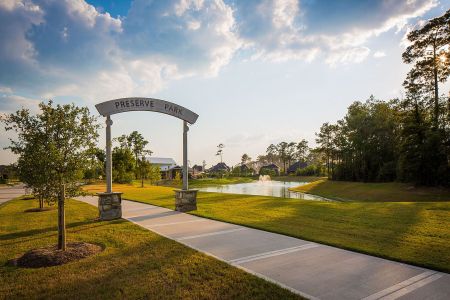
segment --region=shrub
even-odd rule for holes
[[[262,175],[268,175],[272,177],[277,175],[276,171],[272,169],[266,168],[261,168],[259,174]]]

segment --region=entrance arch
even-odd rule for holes
[[[197,190],[189,190],[188,185],[188,161],[187,140],[188,124],[193,125],[197,120],[199,115],[186,108],[171,102],[159,99],[138,97],[123,98],[115,99],[96,104],[95,106],[100,115],[106,118],[106,193],[99,193],[99,206],[100,218],[104,220],[109,220],[121,217],[121,193],[112,191],[112,149],[111,127],[113,123],[111,119],[111,115],[131,111],[151,111],[170,115],[179,119],[183,120],[183,185],[182,190],[175,190],[176,210],[185,211],[196,209],[196,196]]]

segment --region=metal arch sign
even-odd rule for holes
[[[188,109],[168,101],[150,98],[133,97],[129,98],[122,98],[106,101],[95,105],[99,113],[105,117],[114,114],[131,111],[152,111],[167,114],[183,120],[191,124],[195,123],[198,117],[198,115]]]

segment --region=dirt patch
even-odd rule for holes
[[[101,246],[93,244],[81,242],[75,243],[68,243],[66,247],[66,251],[57,250],[57,246],[56,245],[44,248],[33,249],[27,252],[22,256],[11,261],[9,263],[16,266],[26,268],[37,268],[55,266],[60,265],[79,260],[103,251]]]
[[[28,213],[31,212],[38,212],[51,211],[57,209],[57,207],[46,207],[42,208],[34,208],[25,210],[24,212]]]

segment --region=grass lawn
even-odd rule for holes
[[[230,177],[226,178],[214,178],[192,179],[189,180],[189,188],[198,188],[208,186],[212,186],[230,184],[246,183],[254,181],[255,179],[251,177]],[[159,185],[171,187],[176,188],[181,188],[182,185],[181,180],[178,184],[171,180],[165,180]],[[137,187],[141,187],[141,180],[133,180],[132,185]],[[144,186],[148,186],[152,183],[147,180],[144,180]]]
[[[450,201],[450,189],[426,187],[415,187],[410,184],[390,182],[391,183],[365,183],[357,182],[331,181],[326,179],[322,179],[299,187],[293,188],[290,190],[318,195],[328,198],[341,200],[360,201],[393,202],[422,202],[445,201]]]
[[[151,299],[291,299],[299,297],[284,289],[229,265],[144,229],[125,220],[103,222],[93,221],[97,216],[97,209],[90,205],[72,200],[68,201],[66,211],[68,241],[85,241],[105,246],[105,251],[97,255],[61,266],[37,269],[22,269],[5,265],[6,261],[31,249],[56,243],[57,237],[56,225],[58,212],[52,211],[33,213],[23,213],[25,209],[36,207],[37,200],[13,200],[0,206],[0,299],[11,299],[15,298],[32,299],[68,298],[73,299],[108,299],[112,298]]]
[[[211,178],[197,179],[189,180],[189,184],[191,188],[200,187],[215,185],[235,184],[242,183],[246,183],[254,181],[255,179],[251,177],[230,177],[228,178]]]
[[[311,182],[323,179],[327,178],[326,177],[308,176],[294,176],[288,175],[290,176],[277,176],[272,178],[272,180],[282,181],[291,182]]]
[[[319,202],[259,196],[211,193],[200,192],[198,199],[198,210],[192,213],[196,215],[243,225],[292,236],[396,260],[445,271],[450,273],[450,202],[369,202]],[[154,186],[141,188],[125,185],[114,185],[114,190],[124,192],[124,198],[171,208],[174,209],[174,195],[171,188]],[[91,192],[105,191],[104,185],[86,186]]]

